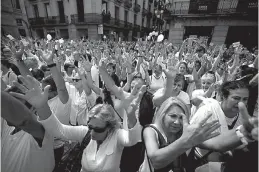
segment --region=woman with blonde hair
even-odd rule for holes
[[[169,172],[170,170],[177,171],[184,171],[183,158],[186,151],[194,146],[199,144],[206,140],[207,140],[218,135],[218,133],[211,133],[214,131],[220,126],[216,120],[206,124],[204,123],[210,118],[210,114],[199,123],[189,125],[188,120],[188,108],[183,101],[176,97],[170,97],[163,103],[155,115],[154,120],[152,124],[143,129],[143,140],[145,144],[146,150],[146,154],[144,162],[140,168],[140,172],[151,172],[155,171],[164,172]]]

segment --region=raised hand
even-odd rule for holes
[[[216,120],[208,123],[206,123],[208,119],[212,116],[212,114],[208,116],[198,123],[190,124],[189,125],[188,120],[185,114],[182,114],[183,124],[183,133],[181,137],[186,143],[189,143],[191,147],[198,145],[202,143],[207,140],[219,135],[221,133],[217,132],[213,132],[220,127],[219,121]]]
[[[132,101],[129,108],[127,109],[127,113],[130,114],[135,113],[136,110],[144,94],[147,90],[147,88],[144,84],[139,90],[138,92],[136,87],[136,89],[133,89],[132,94],[135,94],[133,95],[138,97]]]
[[[24,46],[22,42],[20,42],[20,50],[18,51],[17,52],[13,46],[11,49],[12,53],[16,59],[17,60],[22,60],[22,57],[24,53]]]
[[[48,99],[48,92],[50,88],[50,86],[49,85],[44,88],[44,90],[43,92],[38,81],[34,78],[28,75],[27,77],[18,76],[18,77],[22,83],[22,84],[19,83],[15,81],[14,84],[16,86],[25,94],[16,93],[12,92],[10,94],[17,98],[25,100],[31,104],[34,108],[38,109],[42,107],[47,103]]]
[[[177,69],[175,67],[171,67],[171,69],[169,70],[163,69],[164,74],[165,74],[167,79],[174,79],[174,77],[175,77],[177,73]]]
[[[48,64],[50,64],[54,63],[55,49],[53,49],[51,53],[43,53],[43,56],[42,57],[44,61]]]
[[[251,117],[248,112],[246,106],[243,102],[240,102],[238,103],[239,113],[241,116],[244,129],[245,129],[243,133],[246,137],[251,139],[252,138],[258,140],[258,118],[254,117]]]

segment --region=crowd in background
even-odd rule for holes
[[[188,38],[178,47],[167,41],[154,38],[133,42],[102,40],[74,40],[52,39],[50,35],[45,39],[22,38],[18,40],[9,35],[1,39],[1,94],[2,108],[1,128],[2,158],[1,163],[3,172],[68,171],[77,172],[167,172],[171,171],[176,172],[207,172],[211,170],[228,172],[249,171],[257,171],[258,158],[258,48],[248,49],[237,41],[228,47],[224,45],[207,44],[196,38]]]

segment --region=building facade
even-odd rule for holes
[[[216,44],[224,44],[229,45],[234,42],[240,41],[243,45],[250,48],[258,45],[258,0],[171,0],[170,5],[169,15],[166,16],[167,23],[170,25],[169,38],[172,43],[180,45],[182,41],[190,36],[195,37],[206,37],[210,43],[210,41]]]
[[[114,39],[133,40],[144,35],[151,30],[147,28],[152,27],[152,18],[153,4],[151,0],[25,0],[26,7],[30,24],[32,28],[33,37],[44,38],[47,34],[51,34],[55,38],[73,39],[85,37],[91,39],[100,39],[104,36]]]
[[[31,36],[29,23],[28,23],[25,6],[23,0],[2,0],[1,3],[1,30],[3,35],[7,35],[9,34],[13,36],[15,38],[20,38],[20,36],[25,36],[23,37],[30,36]]]

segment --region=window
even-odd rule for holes
[[[26,33],[25,29],[18,29],[19,34],[24,37],[26,37]]]
[[[50,8],[49,3],[46,3],[44,4],[45,8],[46,17],[49,17],[50,13]]]
[[[142,17],[142,26],[144,26],[144,23],[145,19],[146,18]]]
[[[16,8],[18,9],[22,9],[20,8],[20,4],[19,0],[16,0]]]
[[[128,19],[128,11],[125,10],[124,13],[124,21],[126,21],[127,23]]]
[[[16,22],[18,26],[24,26],[22,24],[22,20],[20,19],[16,19]]]
[[[35,5],[34,6],[33,4],[34,14],[37,19],[39,17],[39,13],[37,4]]]
[[[115,6],[115,19],[119,19],[119,7]]]
[[[137,21],[137,16],[138,15],[134,14],[134,25],[136,25]]]

